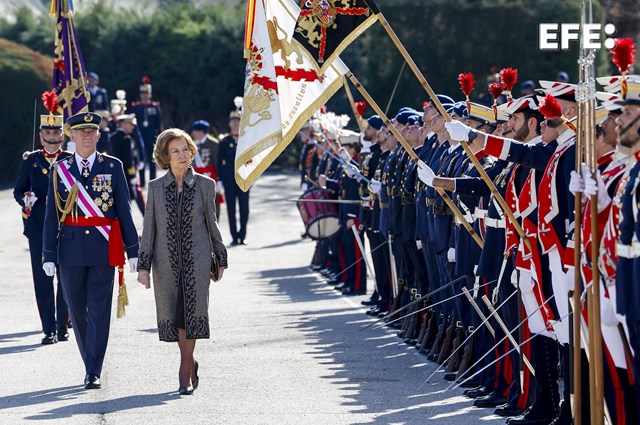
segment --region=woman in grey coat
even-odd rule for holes
[[[179,391],[183,396],[191,394],[199,384],[198,365],[193,356],[196,339],[210,337],[208,309],[210,279],[216,281],[220,280],[227,265],[227,253],[220,234],[215,213],[216,184],[214,180],[194,172],[191,165],[197,149],[189,135],[180,129],[167,129],[158,136],[154,150],[154,161],[163,169],[169,170],[164,176],[150,182],[138,263],[138,281],[149,289],[151,285],[150,270],[153,274],[159,336],[161,341],[177,342],[180,350]],[[211,276],[212,255],[216,257],[220,266],[218,276]]]

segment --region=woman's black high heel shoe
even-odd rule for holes
[[[194,390],[194,388],[193,386],[189,386],[187,387],[179,387],[179,389],[178,391],[180,395],[192,395]]]
[[[193,390],[197,389],[199,384],[199,380],[198,371],[199,365],[197,361],[195,361],[194,367],[194,371],[195,379],[192,379],[192,384]]]

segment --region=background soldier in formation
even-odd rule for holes
[[[49,115],[40,115],[40,125],[39,138],[42,148],[31,152],[25,152],[14,188],[13,193],[15,199],[21,207],[24,227],[24,235],[28,238],[35,292],[37,305],[44,336],[41,341],[43,345],[53,344],[59,341],[67,341],[69,337],[67,330],[68,316],[67,308],[62,289],[59,270],[48,276],[41,268],[42,263],[43,233],[49,176],[52,164],[68,157],[70,153],[62,150],[61,146],[63,142],[63,117],[55,114],[57,107],[54,92],[44,92],[43,97],[44,105],[50,110]],[[57,274],[57,287],[54,291],[54,274]]]

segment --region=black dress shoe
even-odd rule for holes
[[[494,408],[507,402],[506,398],[494,392],[490,394],[485,396],[479,397],[474,400],[473,405],[480,408]]]
[[[463,388],[466,388],[471,389],[479,387],[481,384],[480,378],[477,376],[467,381],[465,381],[466,377],[464,377],[464,379],[458,381],[460,385],[459,386]]]
[[[194,388],[191,386],[187,386],[189,387],[179,387],[179,389],[178,391],[180,395],[192,395],[194,391]]]
[[[446,372],[444,375],[444,379],[451,382],[455,381],[455,380],[457,376],[457,372]]]
[[[521,415],[525,412],[525,409],[523,409],[513,406],[509,406],[508,404],[504,404],[504,405],[499,406],[494,410],[494,414],[500,416],[505,417],[509,417]]]
[[[554,416],[550,416],[548,413],[536,412],[529,408],[524,414],[513,418],[508,419],[506,423],[512,425],[549,425],[555,418]],[[549,413],[553,414],[553,409],[549,409],[552,411]]]
[[[361,295],[365,295],[367,293],[364,291],[356,291],[352,289],[348,288],[344,288],[342,291],[342,295],[351,296]]]
[[[486,396],[486,395],[491,394],[492,391],[488,390],[486,387],[482,386],[483,387],[478,387],[473,389],[469,389],[464,391],[463,394],[464,395],[470,398],[474,398]]]
[[[240,239],[238,242],[239,245],[247,245],[246,241],[244,239]]]
[[[60,329],[59,331],[58,329],[57,335],[58,341],[68,341],[69,339],[69,335],[68,331]]]
[[[380,312],[380,309],[376,307],[377,308],[372,308],[369,310],[368,310],[365,312],[367,315],[377,317]]]
[[[233,240],[230,244],[230,246],[238,246],[239,244],[237,240]]]
[[[58,339],[55,332],[49,332],[48,334],[47,332],[41,341],[42,346],[43,345],[50,345],[54,344],[58,342]]]
[[[84,381],[84,385],[85,389],[100,389],[101,387],[100,379],[97,375],[91,374],[87,374]]]
[[[378,300],[369,299],[367,300],[361,301],[361,305],[368,306],[375,306],[378,304]]]

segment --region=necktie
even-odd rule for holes
[[[81,160],[82,172],[82,176],[85,180],[88,178],[89,174],[89,167],[90,163],[87,159],[83,159]]]

